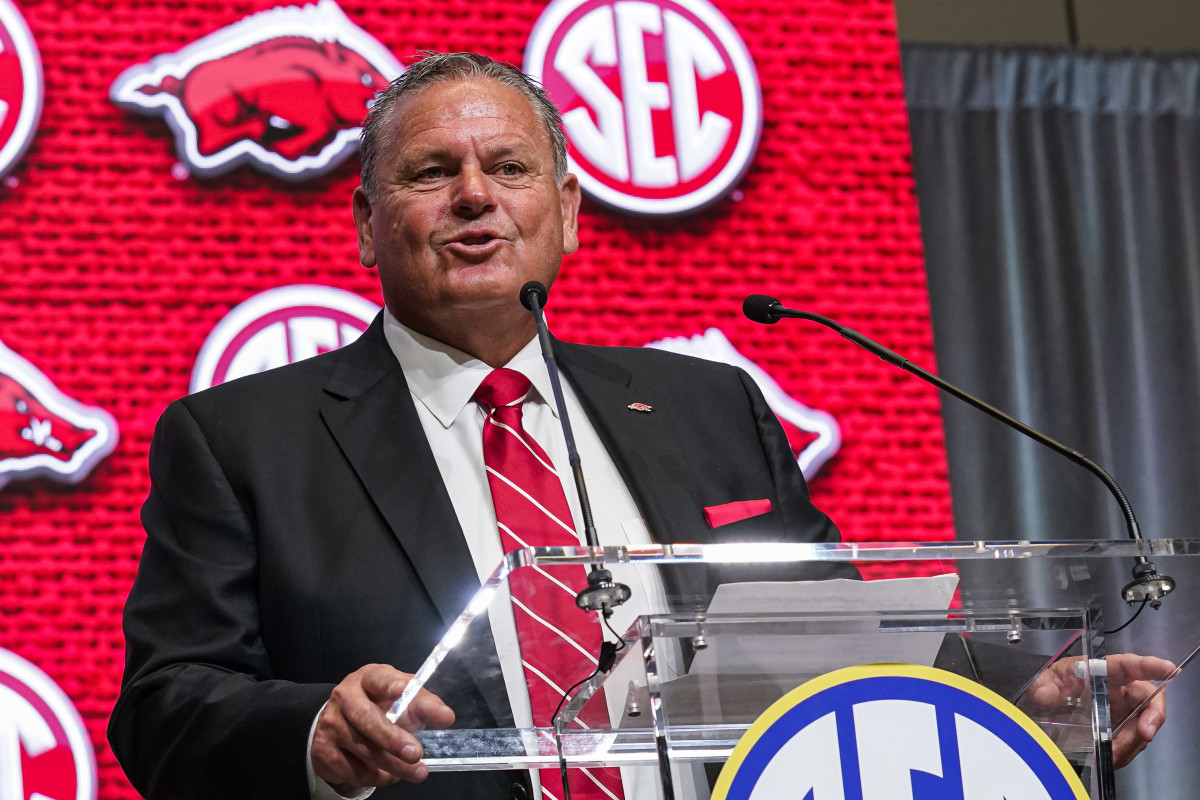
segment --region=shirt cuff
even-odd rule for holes
[[[374,787],[361,788],[357,793],[349,795],[343,795],[336,791],[325,781],[316,775],[312,763],[312,747],[318,720],[325,707],[326,703],[319,710],[312,723],[307,741],[305,762],[306,766],[307,781],[311,800],[366,800],[374,791]]]

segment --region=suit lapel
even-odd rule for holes
[[[439,636],[457,619],[480,585],[468,546],[412,400],[403,371],[384,339],[381,314],[359,339],[338,352],[346,354],[325,388],[327,397],[320,414],[412,564],[441,617]],[[479,636],[471,658],[452,659],[440,667],[449,673],[454,663],[472,679],[476,693],[464,702],[469,708],[486,708],[491,716],[478,724],[511,726],[512,715],[498,666],[499,662],[486,617],[472,624],[473,636]]]
[[[346,355],[327,384],[322,417],[411,562],[447,627],[455,620],[479,585],[467,543],[413,404],[403,372],[384,339],[381,315],[357,341],[340,351]]]
[[[555,342],[556,354],[562,370],[576,389],[577,396],[643,515],[652,537],[661,544],[697,540],[697,524],[704,525],[691,482],[694,472],[673,419],[667,398],[641,386],[629,370],[610,358],[584,346]],[[649,413],[632,410],[629,405],[640,402],[653,408]]]

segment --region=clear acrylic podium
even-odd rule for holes
[[[707,798],[713,777],[753,721],[780,697],[808,680],[838,668],[869,663],[913,663],[947,669],[993,690],[1028,714],[1067,756],[1096,800],[1115,798],[1111,738],[1136,709],[1110,699],[1105,656],[1121,653],[1158,656],[1178,666],[1160,677],[1163,687],[1195,656],[1200,627],[1194,620],[1200,588],[1183,581],[1157,611],[1145,607],[1134,622],[1115,633],[1136,611],[1118,600],[1136,555],[1152,558],[1162,574],[1185,573],[1200,555],[1200,540],[1116,541],[677,545],[634,548],[536,548],[510,552],[425,662],[391,712],[398,719],[421,687],[441,696],[459,715],[453,729],[419,733],[430,770],[621,767],[627,784],[666,800]],[[552,577],[565,566],[602,564],[633,590],[633,599],[614,611],[607,639],[623,643],[611,672],[596,673],[595,653],[573,652],[582,684],[572,692],[553,727],[519,727],[521,697],[506,685],[500,657],[519,660],[507,580],[515,570],[538,569]],[[1055,673],[1069,688],[1050,708],[1041,702],[1045,673],[1057,662]],[[587,704],[602,704],[609,726],[585,728],[575,716]],[[904,584],[869,580],[903,574],[945,577]],[[849,578],[861,572],[872,587]],[[1168,702],[1197,702],[1168,694]]]

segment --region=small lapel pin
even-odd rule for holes
[[[647,413],[652,411],[652,406],[638,402],[628,404],[627,408],[635,411]]]

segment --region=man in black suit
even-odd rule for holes
[[[478,586],[480,531],[494,539],[495,526],[479,456],[457,436],[480,421],[460,388],[463,380],[536,357],[534,320],[518,301],[519,288],[530,279],[552,285],[564,254],[576,250],[579,185],[565,170],[565,150],[556,109],[520,72],[477,55],[426,57],[379,97],[363,134],[363,182],[353,201],[362,264],[378,268],[387,309],[358,341],[342,350],[208,390],[170,405],[159,423],[150,452],[152,488],[142,513],[148,537],[126,610],[127,674],[108,729],[114,751],[136,787],[148,798],[304,798],[330,790],[356,797],[364,787],[387,787],[376,797],[499,798],[531,796],[526,773],[441,773],[428,780],[419,745],[406,727],[388,723],[384,712]],[[647,350],[559,345],[558,355],[584,436],[594,436],[601,461],[610,462],[607,496],[631,509],[660,543],[721,540],[836,541],[837,529],[812,503],[783,431],[750,378],[733,367]],[[458,713],[473,725],[512,725],[503,689],[465,682],[451,704],[425,693],[410,710],[409,726],[448,726]],[[705,508],[747,500],[768,501],[768,511],[712,530]],[[837,573],[776,572],[759,578],[828,577]],[[703,575],[716,582],[737,574]]]
[[[142,513],[148,538],[126,612],[127,664],[124,685],[110,725],[110,740],[129,777],[146,797],[306,797],[306,771],[343,793],[427,777],[417,742],[403,727],[387,723],[384,711],[479,585],[456,494],[462,487],[446,478],[437,426],[429,427],[416,394],[422,375],[407,376],[398,358],[416,342],[440,359],[498,368],[536,347],[534,320],[517,299],[528,279],[552,285],[564,255],[577,249],[578,182],[565,171],[565,150],[555,108],[517,71],[476,55],[427,57],[378,100],[363,138],[364,185],[353,196],[362,264],[378,268],[387,310],[358,341],[339,351],[183,398],[163,413],[151,449],[152,490]],[[721,527],[722,539],[836,541],[836,527],[813,506],[785,436],[751,379],[733,367],[649,350],[559,345],[558,355],[566,380],[585,413],[575,424],[593,428],[647,527],[660,542],[703,541],[711,534],[704,508],[744,500],[769,500],[770,511]],[[528,794],[527,775],[494,773],[438,774],[426,784],[397,787],[405,797],[504,797]],[[453,710],[479,724],[512,724],[467,686]],[[455,716],[438,698],[426,694],[412,711],[416,725],[447,726]],[[628,409],[633,402],[648,405],[651,414]]]

